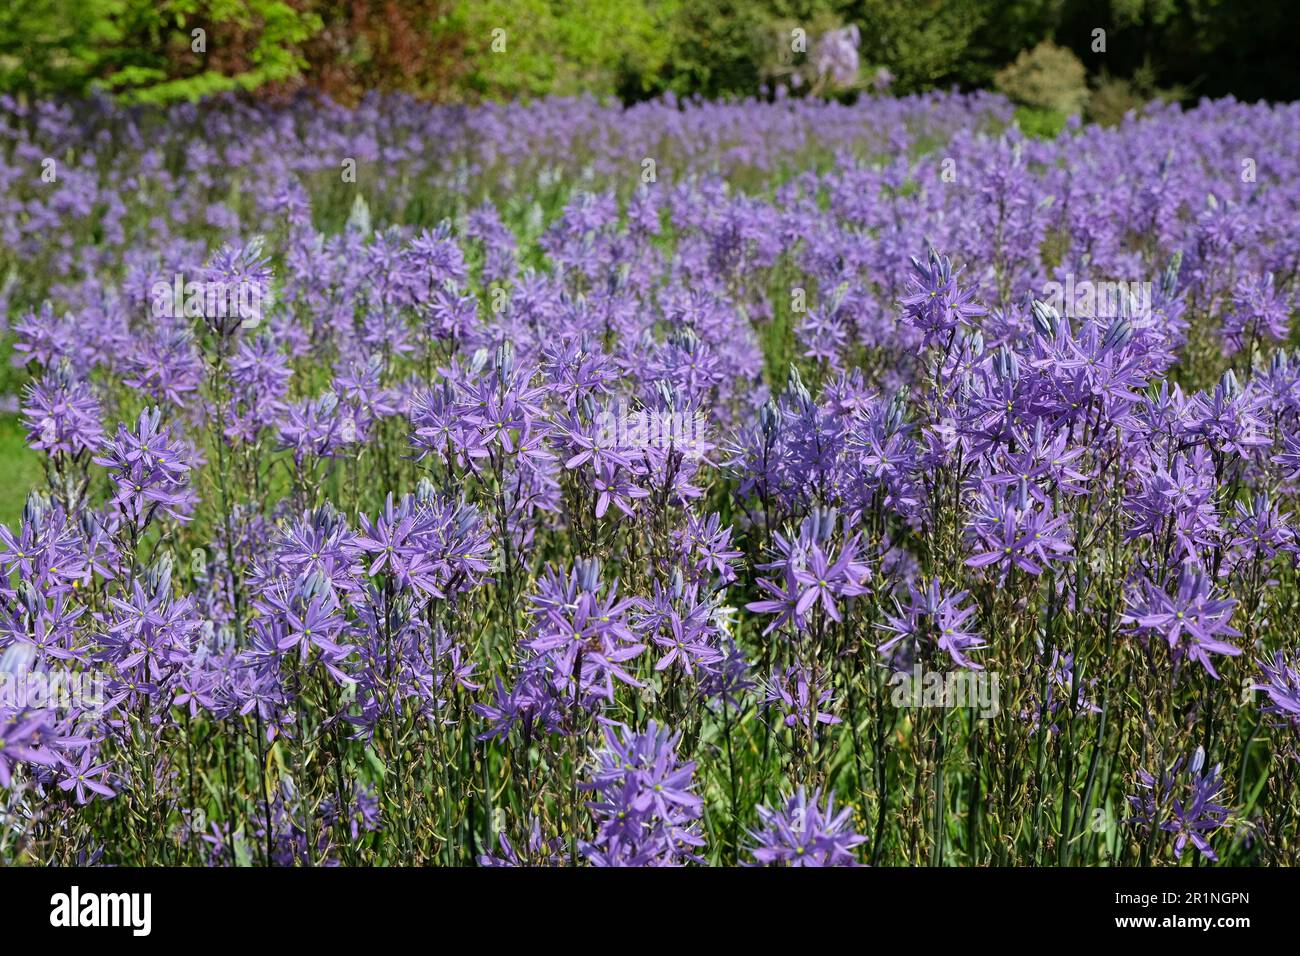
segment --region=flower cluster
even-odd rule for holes
[[[816,790],[809,794],[801,787],[776,811],[760,806],[758,813],[762,826],[751,834],[755,844],[751,851],[756,864],[806,867],[857,866],[854,848],[866,842],[867,838],[853,831],[852,808],[846,806],[836,811],[833,794],[827,793],[823,803],[821,791]]]
[[[1228,101],[1150,106],[1112,129],[1071,124],[1054,138],[1027,137],[999,96],[952,94],[706,103],[665,98],[625,108],[582,99],[451,109],[379,94],[350,109],[330,103],[255,104],[224,98],[144,113],[105,101],[54,103],[0,97],[5,324],[15,492],[0,519],[0,863],[577,865],[943,863],[977,866],[1177,863],[1189,845],[1228,864],[1296,864],[1300,746],[1300,363],[1293,353],[1300,253],[1300,106]],[[825,88],[858,86],[858,35],[848,27],[819,38],[800,67]],[[1134,825],[1105,831],[1093,822],[1128,798]],[[95,700],[30,691],[94,685]],[[1249,182],[1227,157],[1260,156]]]
[[[1229,809],[1218,802],[1225,788],[1219,764],[1206,771],[1204,749],[1198,748],[1190,763],[1181,757],[1157,776],[1143,769],[1138,772],[1139,794],[1127,797],[1134,814],[1128,821],[1145,834],[1155,828],[1175,834],[1174,854],[1179,859],[1189,841],[1208,860],[1218,860],[1210,842],[1211,834],[1228,826]]]
[[[680,762],[676,753],[681,734],[674,734],[650,721],[645,732],[635,733],[626,728],[604,728],[604,747],[594,754],[594,766],[589,780],[581,786],[595,797],[587,804],[597,821],[598,833],[592,842],[583,846],[583,853],[596,866],[644,866],[671,865],[696,859],[694,849],[704,844],[695,824],[702,812],[702,800],[691,791],[695,762]]]

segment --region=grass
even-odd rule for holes
[[[21,517],[23,507],[30,490],[43,480],[43,471],[40,455],[27,447],[21,422],[16,416],[7,415],[0,418],[0,521],[14,528]]]
[[[1055,139],[1065,127],[1069,117],[1061,112],[1049,109],[1020,106],[1016,108],[1015,117],[1017,123],[1026,136],[1044,139]]]

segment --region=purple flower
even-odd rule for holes
[[[1073,547],[1069,539],[1068,515],[1053,515],[1047,507],[1030,505],[1026,491],[1022,491],[1016,504],[997,494],[981,494],[971,529],[979,542],[975,545],[977,553],[965,562],[970,567],[997,566],[1002,582],[1013,568],[1033,575],[1039,575],[1054,562],[1069,560]]]
[[[793,622],[797,630],[803,630],[814,608],[819,607],[833,622],[843,622],[838,600],[867,594],[868,567],[858,560],[859,537],[855,535],[842,544],[834,557],[826,554],[836,521],[834,513],[819,511],[801,523],[799,536],[788,538],[779,533],[774,535],[775,544],[781,555],[781,559],[759,566],[764,569],[783,572],[784,586],[767,579],[759,579],[759,586],[773,597],[767,600],[749,603],[746,609],[760,613],[779,615],[763,633],[769,633],[787,622]]]
[[[858,49],[860,42],[860,33],[856,23],[839,29],[829,31],[815,40],[813,54],[813,66],[818,79],[828,81],[839,88],[849,86],[856,81],[859,67]]]
[[[55,754],[43,744],[48,728],[48,716],[41,712],[34,712],[23,715],[6,714],[4,709],[0,707],[0,788],[7,788],[11,785],[14,769],[22,763],[53,766],[59,761]]]
[[[1179,571],[1176,593],[1172,594],[1148,579],[1141,581],[1138,592],[1130,595],[1123,619],[1135,634],[1159,636],[1166,642],[1176,661],[1186,658],[1196,661],[1216,680],[1219,676],[1213,665],[1210,654],[1237,656],[1243,651],[1222,638],[1242,636],[1228,623],[1238,602],[1233,599],[1219,597],[1205,572],[1186,561]]]
[[[816,677],[803,665],[796,664],[774,670],[764,685],[764,707],[777,712],[785,726],[791,727],[802,726],[812,731],[820,724],[831,725],[840,723],[841,719],[822,707],[830,707],[832,700],[832,691],[826,684],[825,676]]]
[[[1234,353],[1266,337],[1278,342],[1286,342],[1291,315],[1290,296],[1276,286],[1272,272],[1263,274],[1249,273],[1239,279],[1233,292],[1231,305],[1224,318],[1223,335],[1229,352]]]
[[[697,585],[686,585],[678,575],[667,590],[656,582],[654,598],[647,600],[637,600],[634,624],[640,633],[663,652],[654,667],[657,672],[675,665],[690,676],[702,669],[707,674],[723,657],[717,646],[718,635],[714,620],[716,605],[711,602],[699,600]]]
[[[52,455],[62,452],[73,455],[98,449],[103,439],[103,432],[100,422],[101,408],[88,383],[73,379],[67,368],[46,374],[41,380],[28,385],[23,414],[28,431],[27,440],[30,447],[43,450]]]
[[[187,522],[197,499],[187,483],[194,459],[192,448],[182,439],[174,438],[171,427],[162,426],[159,408],[142,411],[134,431],[119,423],[115,438],[103,441],[102,455],[93,459],[96,463],[108,468],[116,488],[112,502],[138,529],[147,525],[159,510],[180,522]]]
[[[483,853],[478,860],[478,865],[485,867],[564,866],[567,861],[564,852],[563,841],[557,839],[545,840],[542,835],[540,821],[534,819],[530,828],[527,841],[522,850],[517,849],[504,831],[498,834],[499,854]]]
[[[821,789],[815,789],[809,795],[801,785],[779,811],[760,806],[757,810],[761,824],[759,829],[749,832],[756,845],[750,849],[756,865],[810,867],[859,866],[853,849],[868,839],[853,830],[852,807],[844,807],[836,811],[833,793],[827,793],[823,804]]]
[[[923,333],[926,344],[951,336],[961,324],[974,317],[985,314],[984,307],[973,304],[971,291],[958,285],[957,279],[963,270],[954,270],[950,259],[941,256],[931,247],[925,264],[912,257],[913,275],[909,277],[909,292],[900,299],[909,321]]]
[[[1300,480],[1300,436],[1285,433],[1282,437],[1284,450],[1273,457],[1273,461],[1282,467],[1287,481],[1295,481]]]
[[[83,749],[79,763],[62,758],[63,767],[57,788],[65,792],[75,791],[77,803],[83,805],[89,803],[95,795],[107,798],[116,797],[116,792],[104,782],[109,766],[105,763],[97,763],[93,748],[89,747]]]
[[[909,604],[904,608],[895,596],[896,615],[886,615],[886,622],[877,626],[893,636],[878,646],[878,651],[887,658],[894,670],[910,670],[913,662],[930,660],[937,652],[947,653],[955,666],[975,670],[983,669],[981,665],[968,659],[967,652],[986,646],[985,641],[976,633],[968,629],[966,622],[975,614],[976,608],[961,606],[970,592],[964,591],[949,595],[945,595],[938,578],[934,578],[920,590],[909,584]]]
[[[1251,685],[1253,690],[1263,690],[1268,697],[1262,708],[1263,711],[1277,718],[1280,725],[1300,730],[1300,664],[1281,651],[1276,651],[1271,661],[1256,661],[1264,680]],[[1295,755],[1300,759],[1300,754]]]
[[[260,238],[243,245],[226,244],[215,252],[202,272],[205,297],[202,315],[208,326],[220,337],[230,337],[242,327],[256,326],[262,319],[263,304],[269,302],[272,273]]]
[[[695,860],[695,849],[703,845],[696,823],[702,813],[703,801],[692,791],[695,762],[680,762],[675,752],[681,736],[650,722],[644,732],[637,734],[624,725],[604,727],[604,746],[593,754],[594,768],[582,787],[596,797],[587,803],[597,822],[597,837],[581,847],[585,856],[596,866],[665,866]]]
[[[1180,859],[1189,840],[1205,858],[1214,861],[1218,859],[1208,839],[1211,833],[1228,826],[1229,809],[1216,802],[1225,788],[1220,765],[1215,765],[1209,772],[1204,771],[1205,751],[1198,747],[1189,767],[1182,756],[1157,777],[1145,770],[1138,770],[1139,793],[1126,797],[1134,813],[1126,822],[1136,825],[1144,835],[1156,828],[1176,835],[1174,846],[1175,858]]]
[[[558,677],[575,685],[572,694],[576,700],[582,692],[597,694],[608,699],[613,697],[613,679],[637,687],[642,685],[625,667],[645,650],[645,644],[637,638],[627,619],[627,612],[634,606],[631,598],[618,598],[618,581],[606,588],[600,578],[599,562],[579,561],[567,578],[552,571],[543,581],[541,592],[533,598],[535,631],[523,644],[539,658],[533,666],[555,667]]]

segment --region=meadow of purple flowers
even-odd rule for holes
[[[1300,478],[1300,359],[1288,356],[1300,253],[1300,105],[1156,106],[1112,129],[1072,124],[1054,141],[1025,138],[998,97],[957,94],[839,103],[649,103],[626,111],[582,100],[459,109],[376,95],[354,111],[312,101],[274,108],[217,101],[152,113],[98,103],[0,103],[0,285],[26,438],[46,475],[0,540],[0,863],[253,865],[1090,864],[1295,863],[1300,859],[1300,616],[1295,519]],[[242,308],[220,309],[196,291],[239,290]]]

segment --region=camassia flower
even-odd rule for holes
[[[963,270],[954,270],[950,259],[940,255],[931,247],[925,264],[912,257],[913,274],[909,278],[909,292],[899,300],[905,308],[907,317],[924,335],[927,343],[949,336],[963,323],[973,317],[985,314],[985,309],[974,302],[971,290],[958,285],[957,279]]]
[[[1068,515],[1053,515],[1046,505],[1032,504],[1023,487],[1017,503],[997,493],[982,495],[971,529],[976,537],[975,554],[965,562],[970,567],[996,567],[1003,582],[1011,570],[1016,569],[1032,575],[1038,575],[1055,562],[1070,560],[1073,547],[1069,539]]]
[[[1210,843],[1210,835],[1228,825],[1229,809],[1217,802],[1225,788],[1220,764],[1205,772],[1205,751],[1198,746],[1189,766],[1185,757],[1178,758],[1172,766],[1157,776],[1145,770],[1138,770],[1139,794],[1127,796],[1134,815],[1125,821],[1136,826],[1145,834],[1156,828],[1176,835],[1174,846],[1175,858],[1180,859],[1189,840],[1205,858],[1215,862],[1218,858]]]
[[[887,659],[894,670],[909,670],[915,662],[927,660],[939,653],[946,653],[956,666],[979,671],[983,666],[967,657],[968,652],[985,646],[985,642],[979,634],[969,629],[967,623],[977,610],[973,607],[961,607],[970,592],[964,591],[946,595],[938,578],[934,578],[919,589],[909,584],[909,602],[905,608],[895,596],[896,614],[886,615],[886,622],[877,626],[893,636],[879,645],[878,650]]]
[[[148,114],[109,100],[0,96],[0,317],[13,359],[0,404],[29,455],[5,448],[10,490],[0,534],[0,862],[65,864],[850,865],[871,857],[888,864],[1172,863],[1190,847],[1231,864],[1299,864],[1300,628],[1300,363],[1288,354],[1300,281],[1300,103],[1205,100],[1191,108],[1153,107],[1113,128],[1027,137],[1006,97],[984,92],[822,99],[834,87],[859,86],[855,28],[826,33],[795,68],[808,96],[772,88],[729,103],[669,95],[627,107],[587,96],[448,109],[378,92],[357,104],[219,97]],[[384,173],[340,209],[336,162]],[[1104,833],[1087,817],[1129,796],[1135,824]],[[908,700],[880,691],[905,674],[925,685]]]
[[[255,327],[263,321],[263,309],[270,305],[270,287],[272,272],[260,238],[255,238],[243,245],[226,244],[214,253],[203,271],[205,300],[201,311],[204,321],[217,336],[224,338],[232,336],[242,327]]]
[[[1287,481],[1295,481],[1300,480],[1300,435],[1287,434],[1282,436],[1283,450],[1273,457],[1273,461],[1283,469]]]
[[[79,761],[73,762],[65,757],[58,786],[60,790],[74,793],[78,804],[87,804],[96,796],[110,798],[116,796],[116,792],[104,781],[108,771],[108,763],[98,762],[93,748],[87,747],[82,750]]]
[[[1185,658],[1198,662],[1214,679],[1219,677],[1210,655],[1239,656],[1242,650],[1224,639],[1242,636],[1228,623],[1238,602],[1232,598],[1221,598],[1205,572],[1189,561],[1183,564],[1178,575],[1176,592],[1171,594],[1148,578],[1141,581],[1137,592],[1130,595],[1122,620],[1130,625],[1133,633],[1160,637],[1166,642],[1176,661]]]
[[[535,634],[523,643],[532,652],[549,667],[553,667],[557,676],[574,685],[571,695],[578,700],[585,693],[598,693],[610,699],[613,695],[612,679],[637,687],[642,686],[625,666],[647,648],[630,627],[626,614],[633,606],[632,598],[619,598],[617,580],[606,588],[600,577],[600,564],[594,561],[579,561],[567,577],[553,572],[544,580],[542,590],[534,599]]]
[[[756,865],[804,867],[859,866],[854,849],[868,839],[853,830],[853,811],[851,807],[835,808],[833,793],[827,793],[823,802],[821,789],[815,789],[809,794],[801,785],[777,811],[760,806],[757,811],[762,826],[749,832],[755,844],[750,850]]]
[[[1235,506],[1235,524],[1230,546],[1235,557],[1247,560],[1257,558],[1263,560],[1272,559],[1279,551],[1294,547],[1295,533],[1266,493],[1255,496],[1249,503],[1238,501]]]
[[[43,745],[43,739],[48,730],[48,716],[41,712],[18,714],[0,708],[0,789],[11,786],[14,770],[24,764],[51,766],[58,762],[57,754]]]
[[[372,524],[366,515],[361,516],[361,534],[355,537],[355,544],[373,558],[368,570],[369,575],[386,574],[401,589],[440,599],[448,596],[449,585],[467,589],[477,583],[488,567],[486,557],[489,547],[486,531],[474,507],[460,506],[434,495],[427,485],[416,495],[404,495],[398,503],[389,494],[384,510]]]
[[[542,835],[540,821],[534,818],[530,828],[527,841],[522,848],[517,848],[504,831],[498,835],[499,852],[495,854],[489,853],[482,853],[478,859],[479,866],[503,868],[531,866],[564,866],[567,862],[562,841],[558,839],[545,840]]]
[[[815,608],[820,608],[831,621],[842,622],[841,600],[866,594],[869,569],[858,559],[859,537],[855,534],[840,546],[837,554],[831,550],[831,540],[836,521],[834,513],[818,511],[801,523],[799,534],[788,538],[779,533],[774,535],[775,545],[782,558],[759,566],[766,570],[780,572],[785,584],[779,584],[770,579],[759,579],[759,586],[771,596],[767,600],[748,603],[747,609],[759,613],[777,615],[764,632],[771,632],[789,621],[798,630],[803,630]]]
[[[606,726],[603,732],[604,746],[594,754],[594,768],[582,788],[595,795],[588,805],[596,819],[598,830],[596,840],[582,846],[583,854],[596,866],[665,866],[695,860],[695,850],[705,842],[698,834],[696,822],[702,814],[703,802],[692,790],[695,762],[680,762],[675,751],[681,737],[651,721],[644,732],[636,733],[625,727]]]
[[[691,676],[698,670],[708,673],[724,658],[718,647],[718,629],[715,623],[715,606],[712,602],[699,600],[699,586],[686,584],[678,572],[667,589],[655,582],[655,593],[651,600],[636,600],[636,629],[663,652],[654,669],[661,671],[675,666]]]
[[[75,454],[99,449],[103,438],[100,404],[87,382],[75,380],[68,367],[64,366],[28,386],[23,407],[23,415],[28,431],[27,440],[30,447],[43,450],[52,455],[59,453]]]
[[[1236,352],[1263,339],[1285,342],[1287,336],[1291,313],[1290,297],[1281,291],[1272,272],[1263,274],[1253,273],[1242,276],[1233,292],[1231,305],[1224,319],[1223,334],[1228,351]]]
[[[822,707],[829,708],[833,701],[832,693],[825,674],[816,675],[803,665],[795,664],[785,668],[774,669],[770,677],[764,684],[764,706],[777,712],[786,727],[802,726],[811,732],[819,725],[829,725],[841,723],[841,719]]]
[[[144,527],[159,510],[180,522],[187,522],[197,498],[187,484],[194,453],[183,439],[173,437],[172,429],[161,424],[161,410],[153,408],[141,412],[135,430],[119,424],[115,437],[104,441],[101,455],[93,461],[109,469],[116,488],[112,502],[126,518],[138,527]]]
[[[1252,689],[1264,692],[1267,698],[1262,707],[1263,711],[1273,716],[1281,726],[1300,732],[1300,662],[1293,654],[1290,658],[1283,652],[1278,650],[1270,661],[1256,661],[1264,680],[1252,685]],[[1300,750],[1295,745],[1300,742],[1300,735],[1291,746],[1293,756],[1300,760]]]

